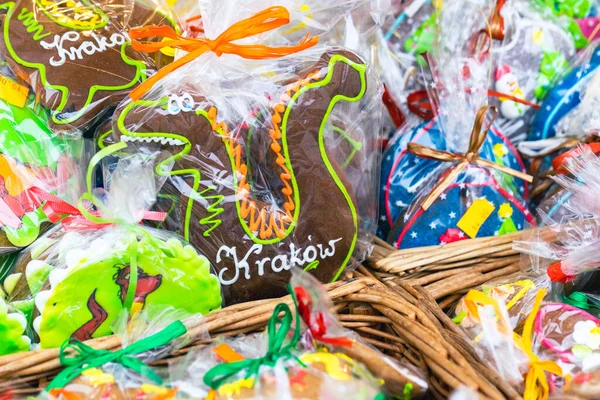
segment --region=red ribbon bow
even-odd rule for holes
[[[62,227],[68,231],[77,231],[96,230],[115,225],[115,223],[97,223],[86,218],[78,208],[38,187],[33,186],[26,190],[36,206],[40,206],[51,223],[55,224],[62,220]],[[166,219],[167,213],[163,212],[145,211],[142,216],[142,220],[162,222]],[[93,211],[89,213],[99,218],[100,215],[98,211]]]
[[[352,340],[344,337],[324,337],[327,333],[327,327],[325,323],[325,319],[323,313],[319,312],[312,313],[313,302],[311,297],[304,287],[299,286],[294,289],[298,304],[298,311],[302,319],[305,323],[313,336],[319,342],[336,346],[348,347],[352,345]]]

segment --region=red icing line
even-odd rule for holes
[[[543,306],[538,313],[535,320],[535,333],[540,336],[542,344],[548,349],[557,353],[564,357],[563,360],[568,362],[572,362],[572,351],[558,347],[544,335],[544,332],[542,322],[547,312],[561,309],[568,311],[573,311],[577,314],[583,314],[589,320],[591,320],[600,326],[600,319],[598,319],[592,315],[576,307],[565,304],[559,304],[556,303]]]
[[[490,128],[504,143],[508,147],[510,148],[515,155],[518,163],[521,169],[521,171],[527,173],[526,168],[517,150],[512,143],[507,137],[494,127]],[[528,189],[529,183],[526,181],[524,181],[524,201],[528,200]]]
[[[393,224],[391,213],[389,196],[390,191],[391,181],[394,175],[395,170],[400,162],[402,158],[407,152],[407,148],[405,148],[398,156],[393,165],[389,175],[386,183],[385,196],[385,200],[386,214],[388,222],[391,228]],[[426,126],[422,128],[422,132],[415,136],[414,140],[418,140],[424,134],[435,124],[436,120],[431,120]]]

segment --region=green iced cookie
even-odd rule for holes
[[[205,314],[221,307],[221,293],[218,278],[210,273],[210,263],[205,257],[200,255],[189,245],[184,246],[177,238],[164,241],[154,239],[142,238],[137,245],[137,279],[131,279],[132,245],[124,251],[108,254],[99,261],[88,261],[79,249],[81,261],[73,267],[56,284],[57,279],[51,275],[50,282],[55,281],[50,290],[39,292],[36,298],[36,305],[42,314],[33,323],[40,337],[42,348],[59,347],[63,342],[71,337],[84,340],[111,334],[111,325],[120,312],[124,309],[129,286],[135,284],[135,296],[130,312],[134,312],[144,308],[151,318],[158,315],[166,309],[172,308],[195,314]]]
[[[19,352],[28,351],[31,341],[24,333],[26,326],[26,318],[21,314],[17,312],[10,312],[7,304],[4,300],[0,298],[0,356]]]
[[[0,100],[0,225],[6,234],[6,240],[0,240],[0,247],[14,246],[24,247],[32,243],[39,235],[40,227],[47,219],[39,205],[26,191],[33,184],[40,186],[45,190],[51,190],[60,162],[66,153],[80,153],[80,141],[67,140],[52,133],[48,127],[48,112],[41,107],[31,105],[20,108]]]

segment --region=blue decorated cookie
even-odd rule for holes
[[[410,141],[439,150],[447,150],[457,146],[452,143],[458,139],[457,135],[443,135],[436,119],[423,123],[400,137],[388,147],[383,157],[381,189],[380,194],[380,216],[378,234],[381,238],[387,239],[391,228],[400,216],[406,211],[422,188],[433,180],[437,181],[441,173],[451,166],[447,163],[421,158],[408,152],[406,147]],[[497,130],[493,128],[488,131],[487,138],[481,149],[480,154],[483,158],[519,171],[525,171],[524,164],[512,143]],[[498,184],[506,191],[521,198],[527,198],[528,184],[518,179],[500,172],[493,171],[493,175]]]
[[[446,169],[442,174],[436,173],[427,180],[429,184],[422,188],[410,207],[405,209],[388,235],[388,241],[399,249],[443,244],[471,238],[501,235],[523,229],[526,222],[534,223],[533,219],[522,200],[509,192],[497,179],[497,175],[485,168],[470,164],[458,177],[433,203],[426,211],[421,207],[422,201],[431,191],[436,183],[440,181],[451,169]]]
[[[562,135],[569,134],[569,121],[565,120],[572,111],[576,110],[581,103],[584,96],[585,90],[594,79],[595,73],[600,65],[600,47],[596,47],[593,51],[589,60],[573,70],[556,84],[556,85],[548,94],[540,109],[533,120],[531,132],[528,139],[532,141],[536,140],[547,139]]]

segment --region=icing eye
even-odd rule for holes
[[[190,111],[192,110],[194,105],[194,101],[191,95],[187,93],[183,96],[182,96],[180,100],[181,102],[180,106],[182,110],[186,111]]]
[[[174,115],[180,112],[181,110],[181,108],[178,99],[174,97],[171,97],[169,100],[168,108],[168,112],[173,115]]]

